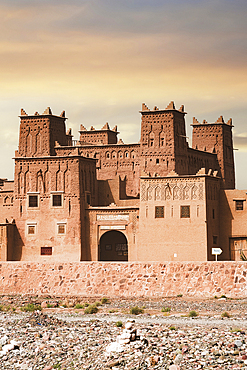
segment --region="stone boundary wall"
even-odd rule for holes
[[[247,262],[166,262],[162,263],[154,262],[149,263],[129,262],[84,262],[64,263],[2,262],[0,266],[0,295],[17,294],[93,297],[97,296],[118,297],[170,297],[180,295],[192,297],[212,297],[224,294],[228,297],[237,298],[247,297]]]

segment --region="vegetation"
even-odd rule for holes
[[[175,326],[172,326],[168,329],[172,330],[176,330]]]
[[[84,309],[84,305],[83,305],[79,303],[78,302],[75,306],[76,309]]]
[[[227,298],[227,296],[225,295],[221,295],[220,298]]]
[[[130,314],[139,315],[137,314],[141,314],[145,311],[144,310],[143,308],[140,308],[137,306],[133,307],[131,307],[130,310]]]
[[[97,301],[93,304],[97,307],[102,305],[101,304],[101,303]]]
[[[28,305],[23,307],[21,307],[21,311],[26,312],[33,312],[38,310],[41,311],[42,309],[40,305],[36,305],[32,303],[28,303]]]
[[[171,311],[171,307],[163,307],[161,311],[162,312],[170,312]]]
[[[191,317],[197,317],[198,315],[198,314],[195,310],[191,310],[193,311],[190,311],[188,316]]]
[[[227,312],[223,312],[221,315],[222,318],[230,318],[230,314]]]
[[[98,312],[98,308],[94,303],[93,305],[89,305],[84,311],[85,314],[93,314]]]
[[[53,368],[56,369],[61,370],[61,366],[60,363],[56,363],[58,364],[53,365]]]
[[[102,305],[105,304],[109,304],[110,302],[108,298],[104,297],[101,299],[101,303]]]
[[[179,298],[183,296],[183,294],[178,294],[177,297]]]
[[[122,327],[123,325],[122,321],[117,321],[115,325],[118,327]]]

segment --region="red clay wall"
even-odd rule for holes
[[[21,262],[2,262],[0,266],[0,294],[22,294],[45,295],[68,295],[88,297],[102,295],[109,297],[123,296],[128,297],[160,297],[175,296],[179,294],[194,297],[211,297],[224,294],[229,297],[241,298],[247,297],[246,274],[247,262],[191,262],[185,263],[175,262],[153,263],[136,263],[126,262],[116,263],[94,262],[62,263],[52,263],[48,264]]]

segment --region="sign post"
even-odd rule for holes
[[[212,255],[215,255],[215,261],[217,261],[217,256],[221,254],[223,252],[221,248],[219,248],[213,247],[212,250]]]

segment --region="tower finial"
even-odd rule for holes
[[[171,101],[166,108],[166,110],[175,110],[175,108],[176,110],[175,105],[173,101]]]

